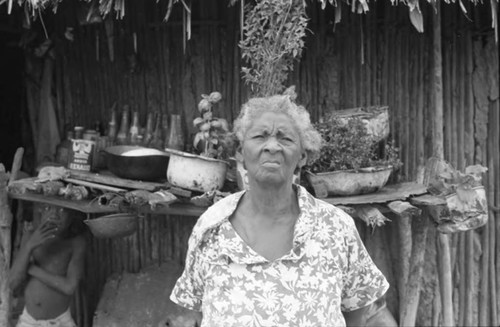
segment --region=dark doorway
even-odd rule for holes
[[[7,15],[6,10],[6,6],[1,6],[0,9],[0,163],[3,163],[7,171],[11,170],[12,162],[16,149],[23,145],[22,121],[26,106],[25,103],[25,91],[23,79],[24,73],[24,56],[23,51],[19,46],[19,42],[22,32],[15,14]]]

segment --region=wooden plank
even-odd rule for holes
[[[18,174],[21,169],[22,164],[22,160],[24,152],[24,148],[21,147],[16,150],[13,161],[8,183],[9,184],[17,179]]]
[[[375,227],[379,227],[385,224],[385,222],[391,220],[386,217],[375,207],[371,205],[355,205],[354,208],[358,217],[365,222],[368,226]]]
[[[118,193],[124,193],[128,191],[128,190],[122,188],[118,188],[110,186],[92,182],[83,181],[78,179],[70,178],[65,178],[64,181],[69,183],[76,184],[84,186],[91,188],[98,189],[105,191],[113,192]]]
[[[117,177],[108,172],[94,173],[82,171],[70,170],[70,178],[79,179],[81,180],[120,187],[131,189],[138,189],[150,191],[155,191],[159,189],[163,189],[167,188],[171,185],[167,183],[160,183],[148,182],[126,179]]]
[[[394,201],[389,203],[388,202],[387,206],[392,212],[400,216],[404,215],[407,216],[411,216],[420,215],[422,210],[418,208],[405,201]]]
[[[412,205],[419,206],[437,206],[446,205],[446,200],[440,197],[428,194],[424,194],[426,195],[422,195],[410,198],[409,201]]]
[[[106,213],[117,212],[116,208],[107,206],[102,206],[97,203],[97,201],[84,200],[78,201],[64,199],[63,197],[43,195],[43,194],[30,193],[18,194],[13,193],[9,193],[9,196],[13,199],[36,202],[39,203],[45,203],[62,207],[86,213]]]
[[[118,212],[117,208],[112,206],[100,205],[96,201],[82,200],[80,201],[68,200],[61,197],[38,194],[33,193],[17,194],[9,193],[9,196],[13,199],[51,204],[86,213],[109,213]],[[145,206],[138,209],[142,212],[155,214],[188,216],[200,216],[208,207],[200,207],[185,203],[176,203],[168,206],[158,206],[155,210],[151,210],[149,206]]]
[[[427,190],[425,186],[421,184],[413,182],[404,182],[404,183],[388,185],[375,193],[344,197],[334,197],[322,199],[327,202],[335,205],[342,204],[346,205],[353,204],[382,203],[399,200],[404,200],[411,196],[426,194]]]

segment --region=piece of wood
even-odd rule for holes
[[[415,196],[417,197],[411,197],[409,200],[410,203],[415,206],[422,206],[426,207],[435,206],[439,206],[446,205],[446,200],[440,197],[428,194],[424,194],[426,195]]]
[[[410,215],[406,214],[401,214],[397,220],[398,235],[399,241],[399,258],[400,274],[398,274],[398,280],[399,308],[399,312],[403,312],[403,307],[404,301],[406,294],[406,287],[408,282],[410,267],[410,261],[412,250],[412,238],[411,222],[412,220]]]
[[[183,197],[186,198],[191,198],[192,196],[192,192],[188,190],[176,187],[171,187],[167,190],[171,193],[177,196]]]
[[[402,299],[403,303],[399,322],[400,326],[410,327],[415,325],[417,312],[420,296],[421,280],[424,263],[428,226],[429,228],[428,216],[425,214],[415,217],[412,221],[413,238],[412,247],[412,252],[410,262],[409,275],[404,298]]]
[[[398,274],[398,287],[400,303],[399,304],[400,312],[402,312],[404,299],[406,292],[406,286],[408,282],[409,275],[410,259],[412,248],[411,221],[411,217],[421,215],[422,210],[409,204],[411,203],[400,201],[393,201],[386,206],[399,217],[397,223],[399,238],[399,242],[400,258],[399,262],[400,268],[400,274]]]
[[[345,205],[356,204],[379,203],[384,203],[397,200],[404,200],[411,196],[415,196],[424,194],[428,191],[425,186],[421,184],[412,182],[403,182],[405,183],[394,184],[385,186],[380,190],[374,193],[353,196],[339,197],[331,197],[323,199],[325,201],[334,205],[344,204]]]
[[[388,202],[387,206],[392,212],[400,216],[404,215],[412,217],[410,216],[420,215],[422,210],[418,208],[405,201],[394,201],[389,203]]]
[[[118,211],[113,207],[99,205],[97,201],[87,200],[81,200],[79,201],[66,199],[60,196],[52,196],[40,194],[32,193],[17,194],[13,193],[9,193],[9,196],[14,199],[21,200],[30,201],[38,203],[44,203],[58,206],[86,213],[110,213]]]
[[[46,203],[59,206],[89,214],[98,214],[118,212],[118,208],[112,206],[100,205],[95,200],[83,200],[79,201],[64,199],[63,197],[55,196],[50,196],[39,194],[30,193],[20,194],[14,194],[10,193],[9,196],[14,199],[36,202],[41,203]],[[174,203],[167,206],[162,205],[158,205],[155,210],[151,210],[149,206],[144,206],[138,209],[141,211],[154,214],[188,216],[200,216],[206,209],[206,207],[199,207],[186,203]]]
[[[91,188],[98,189],[105,191],[119,193],[125,193],[129,190],[126,189],[114,187],[97,183],[84,181],[78,179],[70,178],[66,178],[62,180],[66,181],[64,182],[80,185]]]
[[[138,189],[150,191],[155,191],[159,189],[164,189],[170,186],[168,183],[160,183],[148,182],[126,179],[120,178],[115,176],[111,176],[108,172],[97,173],[85,172],[86,171],[69,170],[70,174],[70,178],[91,182],[97,183],[130,189]]]
[[[452,276],[450,252],[449,235],[440,233],[437,233],[438,255],[438,262],[439,282],[441,289],[442,310],[443,320],[443,326],[454,326],[453,307],[453,300],[452,296],[453,292],[452,285]]]
[[[365,222],[368,226],[375,227],[379,227],[385,224],[385,222],[391,220],[386,217],[375,207],[371,205],[355,205],[354,208],[358,217]]]
[[[353,207],[340,205],[337,205],[338,208],[341,209],[352,217],[355,218],[357,217],[357,215],[356,211]]]
[[[5,167],[0,162],[0,326],[9,326],[9,318],[11,302],[11,292],[8,283],[8,276],[10,267],[11,255],[11,234],[12,214],[9,207],[7,185],[9,177],[5,170]]]
[[[9,184],[17,179],[18,173],[21,169],[23,156],[24,152],[24,148],[21,147],[16,150],[13,161],[8,184]]]

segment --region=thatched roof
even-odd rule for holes
[[[10,13],[14,5],[23,6],[26,13],[36,16],[44,9],[50,9],[56,11],[58,4],[63,0],[0,0],[0,5],[4,4],[8,7],[7,11]],[[91,4],[91,9],[103,16],[113,15],[118,19],[123,18],[126,13],[126,9],[125,0],[81,0]],[[422,12],[420,6],[419,0],[390,0],[392,5],[402,3],[408,6],[410,20],[415,28],[420,32],[424,32]],[[323,9],[329,4],[334,6],[339,9],[341,1],[348,4],[352,12],[359,13],[365,13],[369,12],[370,5],[369,0],[317,0]],[[174,5],[179,5],[183,7],[187,17],[186,21],[190,22],[191,6],[197,4],[192,0],[161,0],[168,1],[167,11],[165,13],[165,22],[169,17]],[[495,35],[498,36],[498,0],[489,0],[491,8],[492,27],[495,31]],[[435,6],[438,1],[443,1],[447,3],[453,3],[458,2],[463,12],[467,15],[467,11],[462,1],[468,1],[466,0],[427,0],[427,2]],[[243,5],[250,2],[249,0],[226,0],[230,6],[238,4]],[[341,10],[336,10],[335,15],[335,23],[340,22],[341,16]],[[482,0],[469,0],[472,4],[484,4]],[[305,4],[305,0],[289,0],[292,1],[303,1]]]

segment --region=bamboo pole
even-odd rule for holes
[[[433,46],[434,90],[433,94],[434,98],[433,154],[435,156],[440,159],[444,159],[443,138],[443,87],[442,64],[441,13],[440,3],[438,0],[435,4],[436,13],[433,16]],[[438,233],[438,255],[442,256],[438,264],[438,268],[442,292],[441,296],[442,300],[443,317],[442,326],[454,326],[453,314],[452,291],[452,281],[449,238],[446,234]]]

